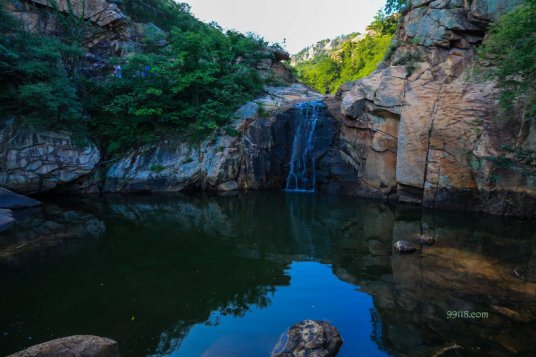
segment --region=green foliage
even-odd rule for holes
[[[403,53],[397,60],[393,62],[393,65],[406,65],[407,75],[408,77],[411,76],[418,67],[418,62],[422,62],[422,58],[420,54],[418,52],[414,51],[410,51]]]
[[[391,35],[395,33],[397,28],[398,22],[400,16],[398,12],[390,15],[387,15],[383,10],[379,10],[375,16],[372,23],[367,27],[367,30],[375,32],[382,35]]]
[[[110,65],[121,65],[122,79],[112,76],[97,78],[84,77],[79,69],[84,52],[81,45],[87,20],[71,11],[58,17],[61,30],[57,37],[24,32],[17,22],[0,7],[0,116],[22,116],[27,122],[52,128],[65,129],[89,135],[103,150],[105,158],[145,143],[151,143],[166,135],[181,135],[187,140],[201,139],[214,130],[227,124],[233,113],[240,105],[262,91],[264,83],[257,73],[256,66],[261,59],[271,57],[272,53],[263,39],[253,34],[244,35],[235,31],[224,32],[217,24],[204,24],[190,14],[188,5],[177,3],[171,0],[126,0],[117,2],[134,20],[146,23],[142,40],[146,45],[143,53],[136,53],[126,58],[110,59]],[[167,46],[157,45],[164,40]]]
[[[152,142],[163,135],[172,133],[185,135],[191,139],[202,138],[215,129],[227,124],[233,113],[240,105],[262,90],[263,82],[254,68],[259,59],[267,55],[265,42],[260,38],[231,31],[223,33],[213,25],[200,32],[182,31],[177,28],[173,29],[169,38],[170,45],[162,52],[133,55],[123,67],[122,78],[110,77],[101,82],[87,81],[84,86],[86,100],[84,104],[91,116],[90,127],[95,136],[100,138],[101,144],[110,153],[129,147]]]
[[[157,163],[152,165],[151,164],[150,171],[157,174],[160,173],[166,169],[166,167],[162,165]]]
[[[362,78],[372,73],[389,52],[389,58],[396,48],[397,44],[392,43],[392,39],[397,27],[399,15],[395,14],[387,16],[383,11],[379,11],[372,22],[368,27],[368,34],[358,39],[359,33],[349,36],[339,43],[336,49],[330,53],[322,53],[311,60],[299,62],[294,66],[299,80],[322,93],[335,93],[343,83]],[[317,45],[322,48],[323,41]]]
[[[480,52],[480,59],[490,61],[493,66],[489,69],[489,73],[492,78],[497,79],[502,90],[501,101],[506,109],[511,109],[519,96],[526,93],[532,95],[527,110],[529,114],[536,108],[536,98],[534,92],[536,84],[536,0],[527,0],[525,4],[504,15],[491,29],[488,38]]]
[[[385,11],[388,15],[389,14],[400,12],[403,12],[407,7],[410,1],[411,0],[387,0],[386,3],[385,7]]]
[[[334,93],[344,83],[362,78],[372,73],[383,59],[391,43],[392,35],[381,35],[371,34],[358,41],[349,40],[344,42],[336,53],[332,55],[322,55],[312,60],[299,63],[295,66],[298,78],[307,85],[323,93]]]
[[[77,95],[76,87],[70,79],[66,64],[73,53],[79,53],[79,49],[63,43],[56,38],[27,33],[21,30],[19,24],[0,7],[0,115],[23,115],[35,124],[44,124],[52,122],[58,124],[80,119],[81,113],[81,107]]]
[[[183,31],[201,31],[206,26],[190,14],[190,5],[184,3],[176,2],[172,0],[116,0],[116,2],[124,12],[130,16],[135,22],[146,23],[152,23],[166,31],[170,31],[173,27],[177,27]]]

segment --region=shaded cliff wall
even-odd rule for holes
[[[483,42],[489,23],[522,1],[473,1],[471,5],[461,0],[414,1],[400,22],[392,53],[374,74],[361,80],[343,85],[336,97],[340,105],[342,127],[339,149],[347,155],[359,173],[358,181],[348,191],[352,193],[419,204],[427,207],[480,210],[497,214],[516,215],[535,218],[536,198],[536,173],[534,169],[514,160],[504,148],[509,145],[532,150],[530,136],[520,132],[534,132],[534,124],[524,124],[520,112],[504,113],[497,101],[498,91],[495,84],[474,73],[476,47]]]

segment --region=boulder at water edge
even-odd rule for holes
[[[7,209],[18,209],[34,207],[41,205],[41,202],[31,198],[21,195],[15,193],[9,190],[0,187],[0,208]]]
[[[88,335],[75,335],[46,342],[31,347],[27,349],[8,356],[9,357],[120,357],[119,348],[116,341],[106,338]]]
[[[292,357],[296,356],[313,357],[327,357],[336,356],[343,342],[339,332],[333,325],[325,321],[305,320],[292,326],[281,336],[272,353],[272,357]]]
[[[417,249],[414,244],[410,243],[411,242],[400,240],[402,241],[398,241],[394,244],[394,248],[397,253],[402,254],[409,254],[414,252],[418,250]]]

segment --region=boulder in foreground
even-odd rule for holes
[[[272,357],[292,357],[296,356],[319,357],[329,357],[336,356],[343,342],[339,332],[335,327],[326,321],[305,320],[292,326],[281,336],[272,353]]]
[[[395,243],[394,246],[395,251],[400,254],[409,254],[414,252],[418,250],[417,249],[415,245],[407,241],[400,240]]]
[[[31,347],[27,349],[8,356],[9,357],[120,357],[119,348],[117,342],[107,338],[88,335],[75,335],[46,342]]]

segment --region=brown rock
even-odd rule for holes
[[[272,357],[292,357],[296,356],[319,357],[335,357],[343,343],[343,341],[337,329],[332,325],[325,321],[305,320],[290,327],[290,329],[281,336],[272,353]]]
[[[110,339],[101,337],[86,335],[77,335],[62,338],[46,342],[8,356],[9,357],[119,357],[120,355],[118,346],[116,342]]]

